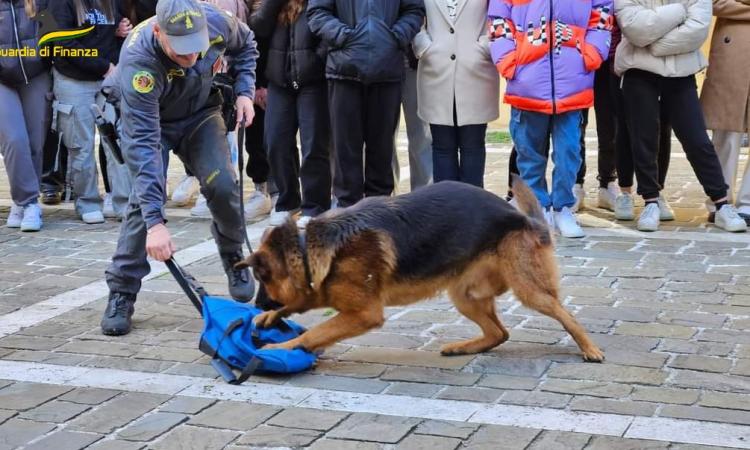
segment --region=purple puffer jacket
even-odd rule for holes
[[[594,72],[608,56],[613,22],[613,0],[490,0],[489,14],[491,37],[491,52],[493,60],[502,76],[509,80],[504,101],[519,109],[552,114],[587,108],[593,106],[593,84]]]

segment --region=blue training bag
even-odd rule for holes
[[[255,372],[282,373],[294,373],[306,370],[313,366],[317,359],[316,354],[300,349],[289,350],[281,349],[261,349],[266,344],[286,342],[297,337],[305,331],[303,327],[290,320],[282,320],[276,327],[262,328],[256,326],[254,318],[263,312],[261,309],[234,301],[207,295],[204,289],[171,258],[166,263],[170,271],[203,317],[204,325],[200,340],[199,349],[212,358],[211,366],[230,384],[240,384]],[[236,375],[233,369],[239,370],[240,374]]]

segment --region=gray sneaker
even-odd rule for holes
[[[9,214],[7,218],[6,226],[9,228],[20,228],[23,219],[24,213],[24,208],[15,204],[11,206]]]
[[[675,215],[673,210],[667,201],[662,194],[660,194],[657,201],[658,203],[660,214],[660,221],[671,221],[675,219]]]
[[[240,251],[232,254],[221,254],[222,263],[228,280],[229,292],[232,298],[242,303],[246,303],[252,300],[255,293],[255,284],[248,268],[240,269],[235,269],[235,264],[241,261],[244,257]]]
[[[38,203],[32,203],[23,208],[23,218],[20,227],[21,231],[26,232],[36,232],[41,230],[43,222],[42,219],[42,211]]]
[[[634,203],[632,194],[624,192],[617,196],[615,202],[614,213],[616,220],[632,220],[635,218],[634,209]]]

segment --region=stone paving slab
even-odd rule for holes
[[[68,204],[45,209],[45,230],[31,235],[0,227],[0,319],[34,307],[29,324],[0,337],[0,361],[42,363],[76,370],[76,386],[35,384],[26,375],[0,383],[0,446],[28,444],[40,448],[56,436],[63,445],[99,448],[187,448],[197,442],[215,447],[306,446],[313,448],[454,448],[459,445],[479,449],[493,438],[509,436],[509,448],[667,448],[687,448],[719,442],[742,447],[742,442],[722,440],[721,426],[729,437],[746,426],[750,389],[750,236],[723,233],[704,223],[703,196],[683,157],[675,155],[666,192],[679,218],[652,235],[633,231],[634,222],[613,222],[612,213],[589,207],[580,216],[590,235],[583,240],[557,240],[557,255],[561,267],[564,302],[608,356],[604,365],[582,364],[577,347],[557,323],[520,306],[510,294],[498,299],[498,309],[511,333],[510,341],[484,355],[445,359],[437,353],[442,344],[476,336],[477,326],[458,315],[444,296],[404,308],[389,308],[384,329],[331,347],[311,373],[288,377],[253,376],[256,386],[300,393],[299,405],[321,407],[358,396],[374,403],[365,408],[378,417],[400,398],[410,400],[404,411],[414,410],[418,400],[464,404],[488,420],[482,424],[453,423],[405,416],[400,423],[415,424],[396,437],[379,436],[373,441],[347,436],[344,424],[366,414],[266,404],[244,409],[224,400],[236,398],[236,392],[219,386],[210,392],[184,391],[203,398],[177,395],[191,379],[211,381],[217,377],[195,346],[201,323],[173,280],[167,274],[146,281],[138,302],[133,334],[119,339],[100,336],[98,323],[103,305],[100,281],[117,237],[117,222],[89,227],[80,223]],[[211,247],[208,223],[169,205],[170,225],[181,249],[204,248],[188,268],[215,294],[226,295],[222,268]],[[577,412],[608,415],[634,421],[627,434],[612,437],[537,429],[530,422],[496,423],[503,412],[535,409],[544,417]],[[706,427],[703,436],[687,432],[693,444],[679,444],[679,433],[664,441],[634,440],[650,436],[659,420],[671,426],[693,423]],[[489,151],[487,189],[503,194],[508,148]],[[68,310],[42,309],[46,302],[68,303],[70,291],[85,301]],[[308,327],[327,319],[324,311],[294,317]],[[226,424],[224,408],[245,410],[242,424]],[[592,173],[587,178],[587,205],[595,206],[596,182]],[[160,376],[185,375],[175,385],[160,384]],[[170,169],[170,184],[174,185],[181,172],[179,164]],[[54,370],[38,378],[59,383]],[[263,223],[250,227],[257,243]],[[95,379],[102,369],[111,369],[105,381]],[[258,388],[254,398],[274,402]],[[592,151],[588,167],[596,167]],[[0,206],[0,221],[8,209]],[[403,148],[398,157],[406,163]],[[408,190],[408,179],[399,188]]]

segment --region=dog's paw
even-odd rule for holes
[[[605,357],[604,353],[598,348],[594,347],[594,348],[585,352],[583,356],[584,361],[589,362],[596,363],[600,363],[604,361]]]
[[[262,347],[263,350],[281,349],[286,350],[293,350],[300,347],[299,342],[295,339],[283,343],[269,344]]]
[[[276,325],[281,318],[277,311],[266,311],[256,316],[254,320],[256,325],[261,328],[267,328]]]

